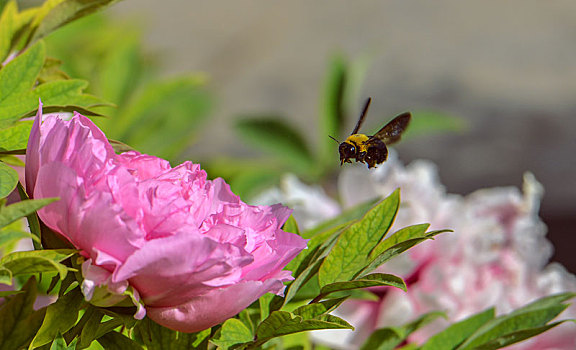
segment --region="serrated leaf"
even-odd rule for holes
[[[143,350],[144,348],[133,340],[118,332],[109,332],[103,336],[98,339],[98,343],[100,343],[104,349],[109,350]]]
[[[507,334],[527,329],[541,327],[554,318],[559,314],[566,309],[568,305],[559,304],[520,313],[512,314],[499,317],[485,324],[481,327],[469,338],[456,349],[461,350],[465,350],[472,349],[483,344],[491,341]]]
[[[4,163],[5,162],[0,162],[0,198],[6,197],[15,189],[18,182],[18,173],[13,169],[9,166]]]
[[[38,332],[32,341],[30,348],[38,347],[49,343],[53,340],[60,334],[64,333],[74,326],[78,319],[78,314],[84,302],[84,297],[79,288],[76,288],[59,298],[55,303],[49,305],[46,309],[46,315]]]
[[[83,80],[75,79],[70,79],[66,80],[61,80],[51,81],[40,85],[26,96],[34,110],[40,98],[45,106],[45,113],[61,111],[69,111],[79,109],[76,107],[82,107],[87,108],[98,106],[110,106],[111,104],[95,96],[81,92],[88,87],[88,82]],[[84,113],[88,115],[95,115],[92,113],[87,113],[85,109]]]
[[[60,68],[62,64],[62,61],[53,58],[47,57],[44,62],[44,66],[39,74],[38,79],[39,83],[42,84],[52,81],[57,80],[65,80],[71,78],[63,71]]]
[[[363,218],[348,227],[339,237],[335,245],[324,261],[319,272],[319,281],[321,286],[340,281],[346,281],[351,279],[369,263],[368,257],[370,253],[384,237],[392,224],[398,209],[400,199],[398,190],[397,190],[365,214]]]
[[[0,124],[5,128],[12,122],[26,116],[32,116],[37,108],[39,97],[44,101],[44,113],[63,111],[71,112],[75,110],[81,113],[89,115],[99,115],[89,110],[94,106],[108,105],[105,101],[90,95],[81,93],[88,83],[80,80],[58,80],[35,86],[37,79],[44,65],[45,57],[45,47],[43,43],[39,42],[11,61],[0,71]]]
[[[494,308],[490,308],[451,325],[442,331],[429,338],[427,342],[422,346],[421,350],[451,350],[455,348],[467,338],[470,336],[482,326],[495,317],[495,312]]]
[[[220,349],[227,350],[238,345],[248,343],[252,341],[254,337],[251,331],[244,323],[237,319],[231,318],[224,322],[220,331],[218,338],[212,339],[211,342],[215,344]]]
[[[275,117],[261,117],[241,120],[237,122],[236,129],[240,136],[247,142],[263,151],[274,155],[283,159],[291,165],[301,171],[309,171],[310,167],[314,167],[314,160],[309,149],[306,141],[299,131],[296,130],[291,126]]]
[[[402,278],[389,274],[376,273],[364,276],[351,281],[337,282],[323,286],[321,289],[321,294],[326,295],[334,292],[348,290],[382,286],[392,286],[406,291],[406,285]]]
[[[26,216],[51,203],[59,199],[57,198],[43,198],[45,199],[29,200],[24,200],[13,204],[8,206],[0,206],[0,227],[3,227],[21,218]]]
[[[34,311],[33,307],[37,292],[35,279],[31,278],[22,289],[23,293],[17,295],[4,303],[0,308],[0,338],[0,350],[7,350],[20,349],[28,345],[40,327],[45,313],[45,309]]]
[[[270,316],[259,325],[256,332],[256,336],[260,344],[272,338],[284,335],[305,331],[324,329],[355,329],[345,321],[333,315],[322,315],[314,319],[305,319],[302,317],[286,311],[274,311]]]

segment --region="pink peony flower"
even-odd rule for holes
[[[31,133],[27,151],[26,174],[27,190],[32,198],[57,197],[61,199],[40,210],[38,215],[46,225],[69,240],[87,259],[83,266],[83,291],[87,299],[104,306],[118,302],[127,291],[132,291],[133,299],[140,299],[146,309],[136,315],[143,318],[145,312],[151,319],[164,326],[184,332],[200,331],[220,323],[236,314],[267,292],[283,293],[283,282],[291,279],[290,271],[282,271],[283,267],[307,245],[304,239],[279,229],[292,211],[282,205],[251,206],[242,202],[222,179],[208,180],[199,165],[188,162],[172,168],[167,161],[133,151],[117,155],[102,132],[88,118],[76,113],[69,122],[52,116],[41,122],[42,114],[40,105]]]

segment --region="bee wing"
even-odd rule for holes
[[[369,138],[372,139],[378,139],[382,140],[385,144],[389,145],[394,143],[400,140],[402,134],[407,127],[411,119],[411,114],[408,112],[404,112],[396,117],[382,128],[374,135]]]
[[[362,112],[352,133],[350,134],[352,135],[357,134],[364,120],[368,110],[369,106],[371,102],[371,97],[369,97],[366,101]]]

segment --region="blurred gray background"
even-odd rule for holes
[[[576,40],[576,1],[535,1],[529,0],[468,2],[437,0],[432,2],[323,0],[295,1],[248,0],[235,2],[166,0],[125,0],[108,11],[118,18],[139,18],[145,23],[147,45],[164,60],[164,74],[169,75],[192,71],[203,71],[209,74],[211,90],[215,93],[217,110],[193,154],[200,158],[223,153],[242,156],[250,152],[233,136],[231,117],[253,113],[278,112],[292,119],[311,136],[317,135],[308,121],[317,118],[322,84],[328,62],[334,53],[340,52],[351,58],[368,57],[372,63],[362,87],[363,95],[374,98],[367,124],[373,128],[404,110],[425,109],[441,111],[465,119],[469,126],[467,133],[441,134],[415,138],[397,147],[405,163],[417,158],[431,159],[439,165],[441,179],[450,192],[465,194],[483,187],[521,185],[523,172],[532,171],[547,190],[540,211],[550,230],[549,237],[556,245],[556,258],[576,273],[576,260],[572,252],[576,247]]]

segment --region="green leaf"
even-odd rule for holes
[[[60,276],[61,280],[65,278],[69,268],[59,263],[77,252],[73,250],[35,250],[33,251],[27,251],[13,252],[0,259],[0,266],[10,270],[14,276],[48,272],[57,272]]]
[[[0,306],[0,336],[0,350],[7,350],[20,349],[28,345],[40,327],[45,314],[45,309],[34,311],[33,307],[37,292],[36,282],[35,278],[31,278],[22,289],[25,293],[18,294],[13,297]]]
[[[575,322],[573,320],[565,320],[549,324],[544,326],[525,329],[507,334],[490,341],[479,346],[474,348],[474,350],[486,350],[499,349],[507,346],[530,338],[540,334],[549,330],[567,321]]]
[[[39,251],[42,247],[41,240],[42,237],[41,226],[37,213],[34,211],[26,215],[31,234],[32,234],[38,238],[33,240],[34,249]],[[20,197],[22,201],[30,200],[22,184],[19,182],[17,186]]]
[[[369,263],[368,257],[371,252],[385,236],[393,222],[398,208],[400,199],[398,190],[397,190],[364,215],[362,219],[348,227],[339,237],[335,245],[324,261],[319,272],[319,281],[321,286],[340,281],[346,281],[351,279]]]
[[[118,332],[110,332],[97,339],[104,349],[109,350],[141,350],[145,349],[133,340]],[[156,349],[155,347],[151,349]]]
[[[78,320],[78,314],[84,302],[84,297],[79,288],[76,288],[59,298],[55,303],[49,305],[46,309],[46,315],[42,324],[38,332],[32,341],[30,348],[37,347],[50,343],[60,334],[64,333],[74,326]]]
[[[30,200],[24,200],[13,204],[9,206],[0,206],[0,227],[3,227],[23,217],[28,215],[49,204],[59,199],[57,198],[44,198],[46,199]]]
[[[291,126],[275,117],[261,117],[241,120],[237,122],[236,129],[241,137],[247,142],[251,144],[265,152],[271,153],[287,162],[291,166],[296,167],[298,171],[309,171],[310,167],[314,167],[314,160],[307,146],[306,141],[299,132]]]
[[[34,110],[37,106],[38,100],[41,99],[44,105],[43,112],[48,113],[62,111],[72,112],[77,111],[87,115],[99,115],[96,113],[92,113],[87,109],[97,106],[110,106],[110,104],[100,98],[87,94],[81,92],[88,87],[88,82],[83,80],[75,79],[70,79],[66,80],[61,80],[51,81],[40,85],[26,96]],[[86,109],[79,108],[80,106]]]
[[[99,88],[104,98],[122,106],[128,103],[128,99],[134,91],[134,87],[139,85],[144,65],[143,58],[140,54],[140,42],[139,33],[135,35],[129,31],[121,39],[119,44],[115,45],[115,49],[105,54],[101,67]]]
[[[80,333],[78,349],[83,349],[89,347],[92,342],[98,338],[98,333],[101,322],[104,315],[99,309],[88,304],[88,305],[80,321],[73,329],[74,331],[73,335],[78,335],[78,331]],[[78,330],[74,329],[79,326]]]
[[[336,163],[338,146],[329,136],[337,138],[341,137],[345,116],[344,98],[347,79],[347,74],[348,64],[342,56],[337,56],[332,59],[329,65],[327,76],[324,83],[324,88],[321,109],[321,115],[318,139],[321,141],[320,146],[320,155],[319,159],[325,164]]]
[[[454,349],[467,338],[470,336],[482,326],[495,317],[495,312],[494,308],[490,308],[451,325],[442,331],[429,338],[427,342],[422,346],[421,350],[450,350]]]
[[[120,0],[47,0],[39,9],[31,25],[31,30],[32,34],[28,42],[33,42],[49,34],[53,31],[66,24],[95,12],[107,6],[119,1]]]
[[[418,225],[413,225],[402,228],[382,242],[370,253],[370,258],[374,259],[385,251],[401,242],[407,241],[411,239],[417,238],[421,238],[425,237],[429,224],[416,224]]]
[[[353,327],[345,321],[333,315],[322,315],[313,319],[305,319],[302,317],[286,311],[274,311],[270,316],[259,325],[256,332],[256,336],[258,340],[256,344],[262,344],[268,340],[280,336],[305,331],[324,329],[353,329]]]
[[[50,350],[76,350],[76,347],[77,339],[73,339],[69,346],[66,343],[65,339],[63,338],[61,334],[58,334],[58,335],[54,340],[51,345]]]
[[[244,323],[237,319],[231,318],[224,322],[217,338],[212,339],[211,342],[213,343],[221,349],[226,350],[238,345],[247,343],[252,341],[254,337],[251,331]]]
[[[22,150],[27,147],[28,140],[33,123],[32,121],[18,121],[20,122],[15,122],[9,127],[4,129],[0,129],[0,151],[13,151]]]
[[[12,296],[18,294],[24,293],[24,291],[20,291],[15,290],[11,291],[0,291],[0,298],[4,298],[10,296]]]
[[[9,166],[2,162],[0,162],[0,198],[6,197],[15,189],[18,182],[18,173],[13,169]]]
[[[328,299],[320,302],[307,304],[299,307],[292,312],[295,315],[301,316],[304,319],[314,319],[327,313],[336,308],[344,302],[348,297],[341,297],[343,298]]]
[[[81,92],[87,86],[86,82],[79,80],[62,80],[52,81],[36,86],[37,78],[44,66],[45,58],[45,47],[43,43],[39,42],[11,61],[0,71],[0,127],[5,128],[17,120],[25,116],[33,116],[38,106],[39,97],[44,102],[44,112],[49,113],[62,111],[71,112],[75,110],[81,113],[89,115],[99,115],[89,109],[93,107],[107,105],[105,101],[90,95]]]
[[[351,281],[337,282],[323,286],[321,289],[321,294],[326,295],[334,292],[348,290],[380,286],[392,286],[406,291],[406,286],[402,278],[389,274],[376,273],[364,276]]]
[[[378,329],[372,333],[359,350],[376,350],[395,349],[397,345],[401,343],[403,339],[402,334],[399,334],[397,330],[393,328],[385,328],[381,329]]]
[[[528,311],[532,311],[554,306],[569,300],[576,297],[576,293],[572,292],[567,292],[563,293],[560,293],[543,297],[532,302],[522,307],[511,312],[510,315],[514,315],[521,314]]]
[[[212,107],[211,99],[208,92],[203,86],[205,79],[197,76],[186,76],[181,78],[154,82],[145,86],[144,91],[132,97],[132,103],[125,109],[118,112],[113,118],[101,121],[110,137],[115,138],[127,143],[144,152],[170,159],[180,154],[185,147],[189,146],[199,132],[201,123],[207,118]],[[133,81],[126,82],[131,90]]]
[[[292,270],[295,278],[287,287],[285,293],[284,304],[288,303],[294,297],[301,287],[317,274],[325,258],[330,252],[330,250],[334,245],[340,233],[347,225],[340,227],[336,227],[317,235],[307,243],[308,249],[303,251],[287,265],[286,269]]]
[[[421,316],[415,320],[400,327],[383,328],[377,330],[371,334],[361,348],[361,350],[369,350],[373,349],[382,350],[389,350],[396,349],[399,344],[410,336],[413,332],[435,320],[439,317],[446,317],[444,313],[440,312],[430,312]]]
[[[11,271],[1,266],[0,267],[0,283],[8,285],[12,285],[12,281],[13,277]]]
[[[182,333],[161,326],[153,322],[147,318],[146,318],[139,322],[134,329],[134,333],[137,339],[145,345],[147,349],[162,350],[184,350],[193,349],[199,347],[200,345],[205,346],[211,333],[210,329],[205,330],[197,333]]]
[[[477,330],[474,334],[458,347],[458,350],[464,350],[473,349],[483,344],[487,343],[507,334],[527,329],[541,327],[554,318],[559,314],[566,309],[568,305],[560,304],[546,307],[539,309],[532,309],[528,311],[520,313],[516,313],[499,317],[485,324]]]
[[[38,237],[28,232],[17,230],[12,230],[8,228],[12,225],[8,225],[10,226],[0,229],[0,249],[6,247],[10,247],[14,244],[23,239],[31,239],[39,243]],[[10,251],[13,249],[6,249],[3,251]],[[18,223],[20,222],[15,222]]]
[[[262,321],[269,316],[271,310],[270,309],[270,304],[273,300],[275,296],[275,295],[271,293],[267,293],[258,299],[260,311],[260,321]]]
[[[53,58],[47,57],[44,62],[44,65],[38,77],[39,84],[43,84],[51,81],[58,80],[66,80],[71,78],[67,74],[60,69],[61,64],[62,66],[62,61]]]
[[[295,234],[300,235],[300,231],[297,222],[293,216],[294,215],[290,215],[290,216],[284,224],[282,228],[285,232],[290,232]]]
[[[19,96],[31,90],[42,67],[44,62],[45,52],[44,44],[40,42],[32,47],[22,54],[11,61],[0,70],[0,119],[4,120],[16,118],[30,110],[23,110],[18,107],[19,103]]]
[[[411,248],[416,245],[425,241],[429,239],[433,239],[433,237],[441,233],[447,232],[451,232],[451,230],[441,230],[435,231],[427,232],[423,237],[410,239],[407,240],[394,245],[387,249],[379,255],[374,258],[359,274],[369,273],[387,261],[396,256]],[[380,247],[376,247],[375,251],[379,250]]]
[[[15,22],[17,15],[17,8],[16,1],[9,1],[3,8],[0,17],[0,62],[4,62],[10,52],[12,41],[16,27],[15,26]]]

